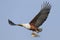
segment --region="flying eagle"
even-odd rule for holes
[[[44,2],[39,13],[27,24],[16,24],[12,22],[12,21],[8,19],[9,24],[12,25],[20,26],[25,28],[29,30],[32,30],[33,31],[32,36],[36,36],[36,34],[37,33],[41,32],[42,30],[42,29],[38,27],[41,26],[44,22],[44,20],[45,22],[47,18],[51,9],[51,4],[50,6],[49,2],[45,2],[45,4]],[[35,33],[33,32],[37,32]]]

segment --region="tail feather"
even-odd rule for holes
[[[16,24],[12,22],[12,21],[8,19],[8,23],[11,25],[16,25]]]

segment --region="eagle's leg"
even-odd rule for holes
[[[42,28],[38,28],[35,32],[37,33],[42,32]]]
[[[40,31],[35,30],[37,31],[35,32],[36,31],[32,32],[32,36],[35,37],[39,37],[38,33],[41,32],[42,32],[42,28],[37,29]]]

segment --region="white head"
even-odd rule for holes
[[[21,24],[22,26],[28,29],[32,28],[31,27],[30,24]]]

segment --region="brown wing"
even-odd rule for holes
[[[41,26],[43,23],[47,18],[51,8],[51,4],[50,6],[49,2],[45,2],[47,3],[44,3],[41,10],[34,18],[30,23],[31,24],[35,25],[37,27]]]

